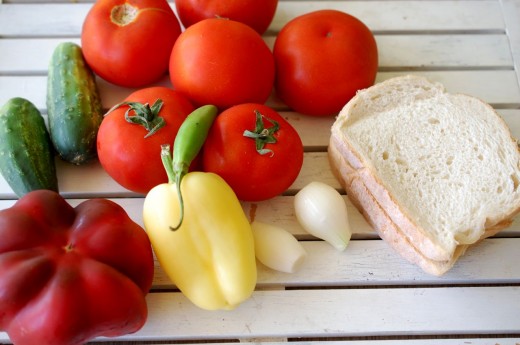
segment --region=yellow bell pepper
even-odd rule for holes
[[[148,194],[144,207],[144,223],[159,262],[166,273],[178,288],[194,303],[203,309],[231,309],[249,297],[256,286],[256,264],[254,256],[254,244],[250,225],[241,206],[232,190],[222,178],[213,173],[193,172],[187,174],[180,185],[184,198],[185,210],[183,224],[175,231],[170,230],[170,226],[177,223],[180,216],[180,206],[175,185],[166,183],[153,188]]]
[[[168,146],[163,146],[162,158],[170,177],[170,182],[153,187],[146,197],[143,208],[144,225],[160,264],[168,276],[187,298],[201,308],[210,310],[223,309],[231,309],[250,297],[256,285],[257,276],[252,229],[238,199],[229,185],[219,176],[213,173],[195,172],[186,172],[189,163],[199,149],[207,134],[206,128],[194,130],[196,134],[185,135],[183,126],[190,127],[190,122],[195,122],[195,127],[207,121],[208,108],[202,107],[191,114],[181,128],[175,141],[173,163]],[[196,121],[190,118],[193,114],[202,116],[203,120]],[[190,146],[185,149],[193,151],[186,157],[183,153],[184,146]],[[209,108],[216,116],[216,109]],[[181,158],[176,159],[177,152]]]

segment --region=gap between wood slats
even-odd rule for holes
[[[461,66],[439,65],[432,66],[422,65],[411,65],[407,66],[403,65],[404,66],[378,66],[378,73],[410,73],[433,72],[460,72],[483,71],[487,72],[494,71],[515,71],[514,66],[505,65],[503,66],[488,65],[472,66]],[[47,77],[47,71],[45,70],[30,71],[18,70],[5,71],[0,70],[0,77]]]
[[[306,287],[296,286],[269,286],[259,285],[254,291],[308,291],[317,290],[324,291],[328,290],[332,293],[338,290],[357,290],[361,289],[378,290],[386,290],[390,289],[394,290],[399,289],[434,289],[457,288],[472,288],[477,287],[481,288],[492,287],[520,287],[520,283],[511,283],[493,284],[461,284],[431,285],[427,284],[405,285],[362,285],[328,286],[310,286]],[[171,293],[180,293],[182,292],[173,286],[173,287],[159,289],[153,288],[149,291],[150,294]]]
[[[404,336],[364,337],[343,337],[323,339],[324,338],[289,338],[285,341],[290,342],[294,345],[303,344],[309,345],[308,341],[314,344],[334,345],[345,344],[344,342],[348,342],[348,345],[433,345],[502,345],[520,345],[520,333],[516,334],[465,334],[457,335],[455,334],[442,336],[430,335]]]
[[[269,345],[281,345],[289,343],[293,345],[344,345],[348,342],[348,345],[452,345],[520,345],[520,333],[518,334],[473,334],[451,335],[441,336],[437,335],[405,336],[365,337],[311,338],[271,338],[265,339],[261,338],[245,339],[194,340],[192,342],[178,341],[125,341],[124,344],[129,345],[182,345],[203,344],[224,345],[240,343],[245,343]],[[87,344],[94,345],[119,345],[123,343],[116,341],[101,341],[93,341]]]
[[[370,30],[376,36],[391,36],[404,35],[413,36],[436,35],[474,35],[487,36],[506,35],[507,31],[504,29],[486,29],[480,30],[476,29],[460,30],[455,29],[447,30],[442,29],[420,30],[402,29],[404,30]],[[20,34],[8,34],[0,35],[0,38],[9,39],[31,40],[38,39],[49,39],[70,40],[74,41],[79,40],[79,33],[73,33],[67,34],[62,32],[54,34],[48,34],[44,36],[39,35],[34,33]],[[268,30],[263,35],[264,38],[268,39],[277,35],[277,31]]]

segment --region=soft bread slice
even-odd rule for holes
[[[359,92],[342,110],[332,128],[329,150],[332,168],[344,185],[351,185],[356,178],[379,207],[373,207],[371,219],[384,212],[404,243],[413,247],[412,252],[434,262],[452,262],[460,250],[459,246],[466,246],[494,233],[508,224],[520,209],[520,177],[518,145],[500,116],[487,104],[471,96],[447,94],[441,85],[416,76],[406,76],[391,79]],[[395,247],[400,253],[404,250]],[[347,164],[352,170],[345,169]]]
[[[431,260],[422,254],[417,248],[392,221],[358,177],[357,179],[352,166],[351,168],[334,146],[330,146],[329,152],[329,156],[332,161],[340,161],[345,164],[332,164],[333,172],[336,177],[345,176],[348,178],[341,178],[341,183],[355,207],[359,209],[372,227],[377,231],[380,237],[388,243],[405,259],[418,266],[426,272],[433,275],[439,276],[447,272],[464,253],[469,245],[459,245],[450,260],[442,261]],[[482,238],[492,236],[502,229],[511,225],[512,220],[508,219],[485,231]]]

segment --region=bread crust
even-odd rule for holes
[[[417,265],[426,272],[433,275],[440,276],[449,270],[454,264],[459,256],[463,254],[467,246],[460,246],[449,260],[432,260],[421,253],[413,244],[413,243],[391,219],[368,190],[352,168],[346,162],[341,154],[337,149],[335,145],[329,145],[329,158],[331,161],[332,172],[341,184],[353,204],[363,215],[368,222],[376,231],[380,237],[405,259],[410,262]]]
[[[341,114],[348,114],[356,107],[363,108],[365,100],[358,94],[344,108],[332,128],[329,146],[329,155],[330,165],[335,176],[345,189],[348,196],[378,233],[380,237],[390,244],[396,251],[409,261],[419,266],[425,271],[431,274],[440,275],[450,269],[457,260],[465,251],[469,245],[465,244],[461,245],[454,241],[452,248],[446,249],[436,244],[434,238],[426,231],[416,224],[407,216],[407,212],[399,205],[375,174],[370,162],[366,162],[353,146],[348,141],[341,130],[348,117]],[[520,210],[520,205],[507,214],[500,215],[485,222],[485,228],[479,240],[493,235],[511,224],[514,217]],[[412,76],[406,76],[393,79],[413,79],[419,84],[423,83],[433,90],[445,92],[443,87],[439,84],[431,84],[426,79]],[[500,120],[504,127],[509,131],[503,119],[488,105]],[[380,107],[384,108],[384,105],[375,105]],[[381,87],[377,85],[371,88]],[[396,80],[392,82],[400,82]]]
[[[349,175],[348,179],[356,178],[360,179],[371,194],[392,221],[395,224],[401,229],[402,236],[406,237],[409,242],[414,243],[418,251],[433,261],[445,261],[450,260],[455,250],[455,245],[449,252],[445,251],[442,247],[438,246],[425,230],[411,221],[406,215],[405,211],[401,209],[397,203],[376,176],[372,173],[368,163],[363,162],[361,158],[355,154],[351,148],[349,148],[346,140],[342,140],[342,135],[340,131],[339,133],[332,134],[329,146],[335,149],[338,153],[338,157],[343,157],[343,161],[336,164],[342,164],[345,168],[344,172]]]

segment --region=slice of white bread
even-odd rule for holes
[[[334,164],[333,169],[336,176],[347,176],[350,182],[342,181],[346,191],[353,203],[362,213],[369,222],[377,231],[381,238],[391,245],[402,257],[415,264],[428,273],[439,276],[443,274],[449,270],[460,256],[464,253],[468,246],[466,245],[459,245],[454,252],[454,254],[450,260],[442,261],[432,260],[426,257],[403,235],[401,230],[396,226],[385,212],[381,208],[375,199],[360,180],[355,178],[351,168],[334,146],[330,146],[330,158],[345,162],[336,168]],[[487,230],[483,237],[491,236],[503,228],[509,226],[511,222],[507,220],[494,227]]]
[[[329,155],[333,171],[346,190],[353,203],[358,206],[382,237],[407,259],[433,274],[441,274],[448,270],[469,245],[506,227],[520,209],[520,155],[517,144],[503,120],[490,106],[475,98],[465,95],[447,93],[441,85],[416,76],[404,76],[391,79],[359,92],[343,109],[332,126]]]

